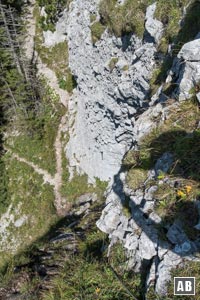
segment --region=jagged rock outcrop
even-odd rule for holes
[[[160,40],[163,34],[163,23],[158,20],[154,18],[154,16],[156,9],[156,2],[155,2],[147,8],[146,15],[146,20],[145,25],[146,31],[152,38],[154,42],[159,43]]]
[[[149,81],[154,65],[154,55],[156,51],[156,47],[153,43],[145,42],[133,35],[128,37],[118,38],[109,34],[106,30],[99,41],[94,46],[92,42],[90,24],[90,13],[97,12],[98,1],[88,1],[74,0],[71,5],[68,20],[68,26],[67,30],[69,50],[69,64],[73,74],[77,82],[77,88],[74,92],[69,105],[71,120],[70,138],[67,149],[67,154],[71,168],[75,168],[80,172],[85,172],[91,181],[94,177],[98,177],[103,180],[109,180],[113,175],[117,173],[120,167],[122,157],[135,140],[133,130],[135,119],[135,114],[148,105],[146,101],[148,97],[149,87]],[[113,67],[110,66],[114,63]]]
[[[183,230],[181,223],[177,220],[170,226],[163,227],[166,232],[166,241],[160,235],[159,226],[162,222],[161,218],[154,210],[155,202],[155,198],[154,194],[157,190],[159,185],[165,184],[161,181],[156,184],[149,187],[148,183],[158,176],[159,173],[168,171],[173,162],[173,154],[165,152],[157,161],[153,169],[149,170],[147,177],[142,187],[132,191],[127,185],[126,180],[126,174],[122,172],[115,176],[115,182],[108,191],[106,199],[106,206],[102,213],[101,217],[96,223],[99,229],[108,234],[112,245],[117,241],[121,241],[127,250],[128,262],[129,267],[137,272],[144,268],[146,271],[146,289],[153,284],[157,293],[165,295],[167,291],[167,283],[170,279],[170,275],[171,269],[181,265],[183,259],[196,259],[191,255],[200,249],[199,241],[191,241]],[[124,215],[124,205],[129,206],[129,216]],[[170,185],[174,184],[168,177],[164,180]],[[197,200],[196,205],[199,205]]]
[[[200,39],[198,34],[196,39],[185,44],[183,46],[179,52],[176,59],[175,59],[171,70],[166,81],[168,84],[173,83],[176,87],[174,94],[178,97],[180,101],[188,99],[192,96],[193,91],[192,90],[195,86],[199,84],[200,80]]]

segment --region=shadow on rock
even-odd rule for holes
[[[96,223],[100,229],[108,233],[111,240],[111,245],[120,239],[129,253],[129,266],[137,272],[143,273],[143,281],[146,288],[153,284],[157,292],[164,294],[166,293],[166,283],[170,278],[170,273],[171,269],[179,265],[185,257],[195,260],[195,253],[199,252],[200,248],[200,186],[199,182],[200,176],[200,132],[198,131],[189,134],[182,130],[178,131],[167,131],[155,137],[146,147],[136,150],[129,151],[129,159],[124,158],[124,162],[118,174],[114,176],[114,182],[107,196],[107,203],[100,220]]]

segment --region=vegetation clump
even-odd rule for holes
[[[58,79],[58,83],[60,88],[66,90],[71,94],[73,90],[76,86],[76,81],[68,65],[69,61],[68,54],[68,43],[65,41],[58,43],[55,45],[51,47],[47,47],[43,45],[43,35],[42,33],[43,29],[41,25],[38,20],[39,20],[39,11],[37,6],[35,9],[36,27],[35,46],[38,53],[43,63],[47,65],[47,67],[54,71]]]
[[[106,255],[108,247],[108,240],[105,234],[98,230],[95,225],[103,205],[104,199],[99,198],[90,208],[90,213],[84,216],[76,217],[72,213],[66,218],[56,224],[52,233],[51,229],[43,238],[38,240],[31,248],[27,249],[14,257],[11,261],[2,267],[0,275],[1,281],[0,287],[8,286],[9,288],[18,278],[18,283],[23,275],[27,280],[22,281],[17,293],[22,297],[27,297],[31,299],[38,299],[42,300],[53,299],[61,299],[69,300],[77,298],[84,299],[120,299],[124,300],[133,299],[132,295],[139,297],[141,292],[141,287],[140,274],[135,274],[127,269],[127,260],[125,251],[123,247],[120,243],[116,243],[110,250],[109,260]],[[76,240],[70,251],[66,246],[72,246],[73,241],[68,240],[66,245],[66,240],[51,242],[57,235],[55,235],[55,228],[65,236],[70,235]],[[42,275],[36,267],[46,253],[51,253],[50,258],[47,254],[43,263],[43,269],[50,270],[52,276],[48,274],[48,279]],[[18,272],[13,274],[14,267]]]
[[[131,151],[126,157],[124,164],[128,171],[127,182],[131,189],[135,189],[145,185],[146,173],[149,169],[154,168],[156,162],[164,153],[169,152],[173,155],[174,160],[170,168],[167,173],[159,173],[152,184],[157,186],[157,190],[154,194],[155,204],[155,209],[162,219],[162,224],[172,224],[176,219],[180,220],[186,233],[190,239],[195,240],[199,234],[194,227],[198,222],[198,213],[196,200],[200,200],[200,160],[199,156],[200,150],[200,131],[196,127],[200,115],[198,106],[191,100],[182,103],[172,108],[171,112],[166,121],[140,141],[139,146],[139,151]]]
[[[119,59],[118,57],[115,57],[111,58],[111,59],[108,66],[109,66],[110,72],[112,72],[116,65]]]
[[[37,0],[38,4],[40,7],[44,7],[46,15],[47,16],[41,16],[39,20],[39,22],[41,26],[44,31],[50,30],[51,31],[55,31],[55,25],[58,18],[59,13],[63,11],[65,7],[69,9],[69,5],[72,0]]]
[[[145,11],[149,1],[138,1],[126,0],[123,5],[118,5],[116,0],[101,0],[99,8],[99,13],[101,18],[100,20],[102,24],[108,27],[109,31],[119,37],[126,34],[134,33],[140,37],[143,37],[144,27]]]
[[[104,25],[103,26],[101,22],[97,21],[98,22],[94,22],[91,26],[90,29],[91,27],[91,31],[92,41],[94,45],[99,39],[100,41],[100,39],[102,35],[105,30],[106,27]]]
[[[200,22],[199,18],[200,10],[200,5],[199,1],[188,1],[190,0],[178,1],[175,0],[171,1],[166,1],[162,0],[157,2],[157,9],[156,7],[155,17],[163,22],[164,28],[164,34],[158,46],[158,50],[165,55],[165,56],[162,62],[158,64],[158,67],[156,68],[150,81],[151,93],[154,94],[159,86],[164,83],[167,76],[168,72],[172,65],[174,57],[177,55],[183,45],[188,42],[192,40],[196,37],[200,30]],[[165,84],[164,86],[164,90],[167,95],[177,86],[175,85],[171,85],[169,86]],[[168,53],[168,45],[172,46],[170,56]],[[185,16],[183,15],[184,7],[187,7]]]

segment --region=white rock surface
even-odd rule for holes
[[[155,289],[158,294],[162,295],[166,295],[167,291],[167,282],[168,284],[170,280],[171,282],[171,277],[170,273],[172,269],[176,267],[181,263],[182,259],[179,255],[176,254],[171,251],[168,251],[161,262],[159,263],[157,271],[158,276],[157,277]]]
[[[177,88],[174,93],[178,96],[180,101],[189,99],[192,95],[192,91],[191,91],[194,86],[200,82],[200,38],[194,40],[183,45],[183,46],[178,54],[177,58],[174,62],[171,73],[171,79],[175,80],[174,81],[177,86]]]
[[[147,8],[146,14],[146,18],[145,27],[147,31],[150,35],[155,41],[156,43],[160,43],[159,42],[163,34],[163,23],[158,20],[154,18],[154,14],[156,10],[156,2],[155,2]]]
[[[84,172],[89,175],[89,180],[93,181],[95,176],[103,180],[109,180],[113,175],[117,173],[120,167],[122,157],[134,140],[133,130],[134,115],[144,104],[148,93],[149,87],[148,78],[149,80],[154,64],[154,55],[156,50],[154,44],[150,43],[142,44],[141,40],[132,35],[130,42],[111,36],[106,32],[102,36],[101,40],[97,42],[95,46],[92,45],[90,26],[90,13],[97,11],[98,1],[92,0],[74,0],[71,5],[71,9],[69,14],[67,31],[68,35],[69,55],[69,62],[72,72],[76,78],[78,86],[69,104],[69,109],[71,118],[70,123],[74,125],[70,130],[70,138],[67,150],[71,173],[75,168],[80,172]],[[112,72],[108,69],[108,64],[112,57],[119,57],[118,65],[114,68]],[[128,71],[123,71],[122,67],[126,63],[129,67]]]
[[[67,16],[68,14],[66,10],[63,12],[63,16],[60,18],[59,18],[58,22],[57,22],[55,27],[55,31],[53,32],[49,30],[45,31],[43,31],[44,45],[44,46],[48,47],[52,47],[61,42],[66,41],[66,22]]]
[[[27,220],[27,216],[25,215],[24,215],[19,218],[14,222],[14,226],[18,228],[22,226],[26,221]]]

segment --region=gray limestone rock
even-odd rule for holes
[[[186,61],[197,62],[199,62],[200,60],[200,54],[199,56],[200,50],[200,38],[199,38],[185,44],[183,46],[179,52],[177,56],[180,59],[182,59]]]
[[[126,240],[124,244],[124,247],[129,250],[133,250],[137,249],[138,245],[138,237],[132,233],[130,234],[128,234]]]
[[[142,259],[151,260],[156,254],[157,253],[155,248],[156,248],[154,243],[147,235],[144,231],[143,231],[139,240],[139,255]]]
[[[145,29],[154,40],[158,44],[163,34],[163,23],[158,20],[154,18],[154,14],[156,9],[156,2],[155,2],[147,8],[146,15]]]
[[[192,252],[193,249],[191,248],[193,248],[191,242],[187,240],[188,241],[185,241],[181,244],[178,245],[178,243],[175,247],[174,250],[177,254],[184,255],[185,255]]]
[[[79,209],[76,209],[78,210],[73,213],[78,216],[79,216],[86,212],[87,212],[90,207],[90,203],[86,202],[85,204],[81,205]]]
[[[98,0],[73,0],[68,13],[64,13],[59,22],[61,36],[57,39],[62,41],[63,35],[67,37],[69,49],[69,65],[78,85],[69,101],[69,130],[70,138],[66,150],[69,161],[71,176],[75,170],[80,174],[87,173],[90,182],[95,183],[95,177],[106,180],[110,182],[106,198],[106,205],[100,218],[96,223],[99,229],[107,233],[112,243],[120,240],[126,249],[130,259],[129,264],[139,271],[145,260],[153,263],[150,269],[149,281],[156,275],[156,291],[162,294],[166,293],[166,283],[170,278],[170,270],[181,262],[181,255],[192,251],[195,247],[188,239],[179,225],[173,224],[169,229],[167,235],[170,242],[161,242],[155,225],[161,223],[161,218],[153,212],[154,201],[153,196],[157,186],[142,190],[131,191],[126,185],[125,173],[120,172],[122,158],[127,151],[154,128],[155,128],[167,118],[168,108],[157,102],[163,98],[161,86],[150,102],[148,101],[149,93],[149,80],[155,65],[156,43],[158,43],[163,33],[163,24],[154,18],[154,14],[156,7],[155,3],[147,8],[145,27],[152,41],[143,41],[134,35],[130,36],[128,45],[126,39],[117,38],[109,34],[106,29],[100,40],[93,45],[91,36],[90,21],[90,14],[98,11]],[[188,99],[191,87],[200,79],[199,40],[197,39],[182,47],[167,80],[169,84],[173,80],[178,86],[176,92],[180,100]],[[173,161],[171,153],[165,153],[157,162],[154,170],[150,170],[148,180],[156,177],[160,171],[167,173]],[[132,215],[129,219],[124,215],[122,203],[128,198],[131,207]],[[108,65],[113,56],[119,59],[111,72]],[[48,36],[48,32],[44,41],[49,45],[55,43],[54,36]],[[80,203],[84,207],[90,203],[85,199],[80,198]],[[160,260],[157,270],[154,265]],[[169,250],[172,244],[175,249]]]
[[[157,161],[155,165],[155,171],[157,176],[161,173],[167,173],[172,165],[172,164],[174,160],[174,159],[172,154],[168,152],[167,152],[163,154]]]
[[[196,95],[196,97],[199,103],[200,103],[200,93],[199,91]]]
[[[164,120],[165,112],[165,110],[160,103],[159,103],[154,106],[150,107],[142,114],[141,114],[137,120],[134,124],[133,133],[137,141],[138,141],[143,137],[149,133],[152,129],[156,128],[158,124]]]
[[[178,222],[175,221],[173,225],[171,225],[167,233],[167,237],[170,241],[171,243],[176,244],[181,244],[187,241],[188,241],[187,235],[184,232],[181,226]]]
[[[181,263],[182,259],[180,256],[170,251],[168,251],[164,256],[162,260],[159,264],[157,268],[157,277],[155,289],[158,294],[162,295],[166,295],[167,291],[167,283],[171,280],[171,276],[170,271],[171,273],[172,268],[175,268]]]
[[[132,35],[128,48],[124,49],[124,41],[114,36],[110,36],[106,30],[100,40],[93,46],[91,37],[90,24],[90,12],[98,11],[98,1],[92,0],[74,0],[71,4],[69,14],[63,22],[65,23],[69,49],[69,62],[70,68],[76,79],[77,83],[77,88],[74,92],[69,104],[69,108],[70,124],[74,124],[70,131],[70,139],[66,150],[69,160],[71,176],[75,168],[80,173],[84,173],[88,174],[90,182],[94,182],[94,177],[98,177],[103,180],[109,180],[120,168],[122,158],[124,154],[134,141],[133,123],[130,119],[143,105],[149,91],[149,79],[154,67],[154,56],[156,49],[152,43],[142,43],[142,40]],[[106,66],[112,57],[118,57],[118,62],[112,72]],[[140,56],[140,59],[134,60],[133,58],[136,54]],[[128,65],[129,69],[124,72],[121,70]]]
[[[199,38],[194,40],[183,45],[183,46],[177,56],[177,59],[175,59],[172,68],[170,77],[171,75],[171,80],[175,79],[175,84],[177,85],[177,89],[175,90],[175,94],[178,96],[180,101],[188,99],[192,96],[191,90],[200,80],[200,40]],[[170,81],[170,79],[168,76],[167,80]]]
[[[67,40],[66,33],[66,24],[65,20],[66,20],[68,16],[68,12],[64,10],[63,15],[60,19],[59,17],[58,23],[57,21],[55,28],[55,31],[53,32],[49,30],[45,31],[43,31],[44,45],[44,46],[48,47],[52,47],[59,43],[63,42]]]
[[[77,206],[78,205],[82,205],[88,202],[92,202],[91,203],[96,201],[97,199],[97,195],[94,193],[86,193],[88,194],[84,194],[77,198],[75,202]]]
[[[22,216],[14,222],[14,226],[18,228],[19,227],[20,227],[26,222],[27,218],[27,216]]]
[[[154,196],[154,193],[157,191],[158,187],[157,185],[155,185],[151,186],[152,187],[146,189],[145,192],[144,199],[145,197],[146,201],[152,201]]]

